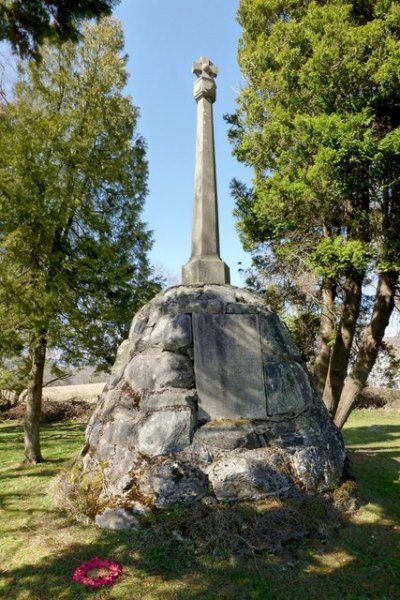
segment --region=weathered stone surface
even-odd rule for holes
[[[260,324],[262,349],[264,360],[271,360],[275,361],[282,357],[286,359],[290,357],[300,360],[300,354],[298,349],[292,340],[288,331],[273,312],[262,316]]]
[[[192,342],[192,336],[191,317],[187,314],[179,314],[175,316],[162,316],[154,327],[150,337],[150,343],[155,346],[160,346],[164,349],[173,351],[188,347]]]
[[[100,430],[96,441],[93,435],[90,436],[89,441],[90,445],[96,449],[96,455],[99,461],[108,461],[115,450],[116,445],[127,447],[130,439],[131,439],[134,431],[134,425],[130,424],[114,422],[107,422]]]
[[[161,359],[156,368],[156,385],[155,389],[170,387],[183,388],[191,388],[194,384],[194,372],[192,360],[187,356],[175,353],[167,352],[163,352],[161,358]]]
[[[194,358],[196,377],[196,385],[198,394],[199,418],[216,419],[247,417],[265,418],[267,414],[261,356],[261,348],[259,338],[258,319],[257,315],[206,315],[193,315]]]
[[[101,528],[112,530],[118,530],[134,528],[139,526],[139,522],[135,516],[123,508],[111,508],[106,510],[101,514],[96,515],[95,520],[96,524]]]
[[[343,473],[344,452],[332,452],[329,448],[310,446],[297,449],[291,460],[294,476],[297,482],[300,482],[306,490],[315,490],[321,492],[332,489],[339,483]]]
[[[193,364],[189,357],[179,354],[166,351],[162,351],[155,348],[136,355],[131,361],[125,371],[124,377],[135,390],[159,390],[166,387],[191,388],[194,383],[194,377]]]
[[[228,285],[205,285],[203,289],[205,294],[211,298],[217,298],[224,304],[232,303],[235,302],[235,292],[233,287]]]
[[[208,473],[209,479],[214,493],[218,500],[223,501],[248,500],[259,500],[269,496],[285,496],[293,485],[285,455],[280,451],[273,450],[269,448],[260,448],[252,450],[235,450],[216,459]]]
[[[258,314],[260,311],[260,307],[257,305],[251,305],[237,302],[235,303],[230,303],[226,305],[225,313],[229,314]]]
[[[241,303],[250,304],[256,304],[263,308],[266,313],[271,313],[271,311],[266,304],[265,299],[261,296],[242,288],[235,288],[235,293],[236,301]]]
[[[225,420],[223,421],[212,421],[205,424],[196,431],[194,435],[191,450],[203,461],[210,462],[222,452],[230,451],[239,448],[255,449],[265,445],[259,435],[255,432],[255,428],[253,422],[241,422]]]
[[[149,316],[151,307],[151,302],[138,311],[134,317],[131,324],[129,335],[130,340],[136,336],[140,336],[142,334],[148,323]]]
[[[187,406],[194,410],[197,408],[197,394],[195,390],[190,390],[174,388],[169,388],[161,390],[162,391],[152,393],[144,397],[141,402],[141,409],[154,409],[164,407],[183,406]]]
[[[265,371],[265,384],[267,400],[267,407],[268,415],[272,415],[288,413],[299,413],[308,405],[312,402],[313,394],[311,386],[306,376],[303,368],[298,363],[265,363],[264,367]]]
[[[156,464],[146,471],[141,478],[140,485],[142,492],[154,498],[154,506],[162,508],[175,505],[180,503],[187,504],[200,499],[207,495],[208,491],[207,479],[203,472],[188,461],[183,462],[166,458],[162,463]]]
[[[141,454],[151,457],[177,452],[183,449],[191,444],[195,423],[192,410],[188,407],[183,406],[181,407],[167,408],[156,410],[147,414],[136,430],[136,447]]]
[[[126,365],[129,362],[131,349],[129,339],[122,342],[118,349],[117,354],[116,360],[112,368],[109,381],[109,385],[113,386],[117,384],[121,378]]]

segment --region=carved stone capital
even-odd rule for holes
[[[202,77],[197,79],[194,83],[193,93],[196,100],[197,101],[202,98],[206,98],[212,102],[215,102],[216,98],[216,85],[213,79],[204,77]]]
[[[216,98],[216,88],[215,79],[218,73],[217,67],[212,63],[208,57],[201,57],[192,64],[192,72],[196,74],[198,78],[194,83],[194,96],[197,101],[202,98],[206,98],[212,102],[214,102]]]

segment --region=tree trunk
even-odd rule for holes
[[[43,379],[46,356],[46,335],[42,334],[34,344],[31,351],[32,355],[32,365],[30,373],[26,401],[26,408],[24,430],[25,463],[38,463],[43,462],[40,445],[40,422],[42,397]]]
[[[357,273],[348,276],[343,287],[344,291],[343,308],[341,317],[335,341],[332,349],[327,377],[323,395],[323,400],[328,410],[332,417],[334,416],[340,399],[349,364],[351,350],[354,337],[361,304],[363,275]]]
[[[355,363],[347,379],[342,392],[339,405],[334,420],[336,425],[340,428],[342,428],[348,417],[353,407],[358,394],[364,388],[369,374],[374,365],[388,324],[394,307],[394,300],[399,274],[394,272],[386,272],[379,275],[378,283],[371,320],[362,337],[361,344]]]
[[[327,278],[324,282],[322,288],[322,300],[320,326],[320,344],[319,351],[316,358],[314,366],[314,380],[317,387],[322,394],[324,389],[328,371],[331,352],[331,343],[335,329],[335,307],[336,285],[331,279]]]

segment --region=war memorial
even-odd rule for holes
[[[333,489],[342,480],[346,454],[341,434],[332,422],[286,327],[258,295],[230,285],[229,269],[220,256],[213,123],[213,104],[216,99],[217,68],[208,58],[202,57],[193,64],[197,121],[192,252],[182,271],[182,284],[162,291],[133,317],[129,337],[121,345],[107,385],[87,427],[85,444],[64,482],[65,493],[86,518],[94,519],[99,526],[114,529],[134,526],[137,516],[153,510],[210,499],[217,502],[256,501],[272,496],[286,498],[299,489],[315,494]]]

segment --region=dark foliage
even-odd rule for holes
[[[39,45],[47,38],[54,40],[64,41],[68,39],[77,40],[79,36],[77,26],[80,19],[88,19],[110,14],[114,6],[118,4],[119,0],[11,0],[13,1],[0,0],[0,39],[9,41],[14,51],[24,57],[29,56],[39,57]]]

